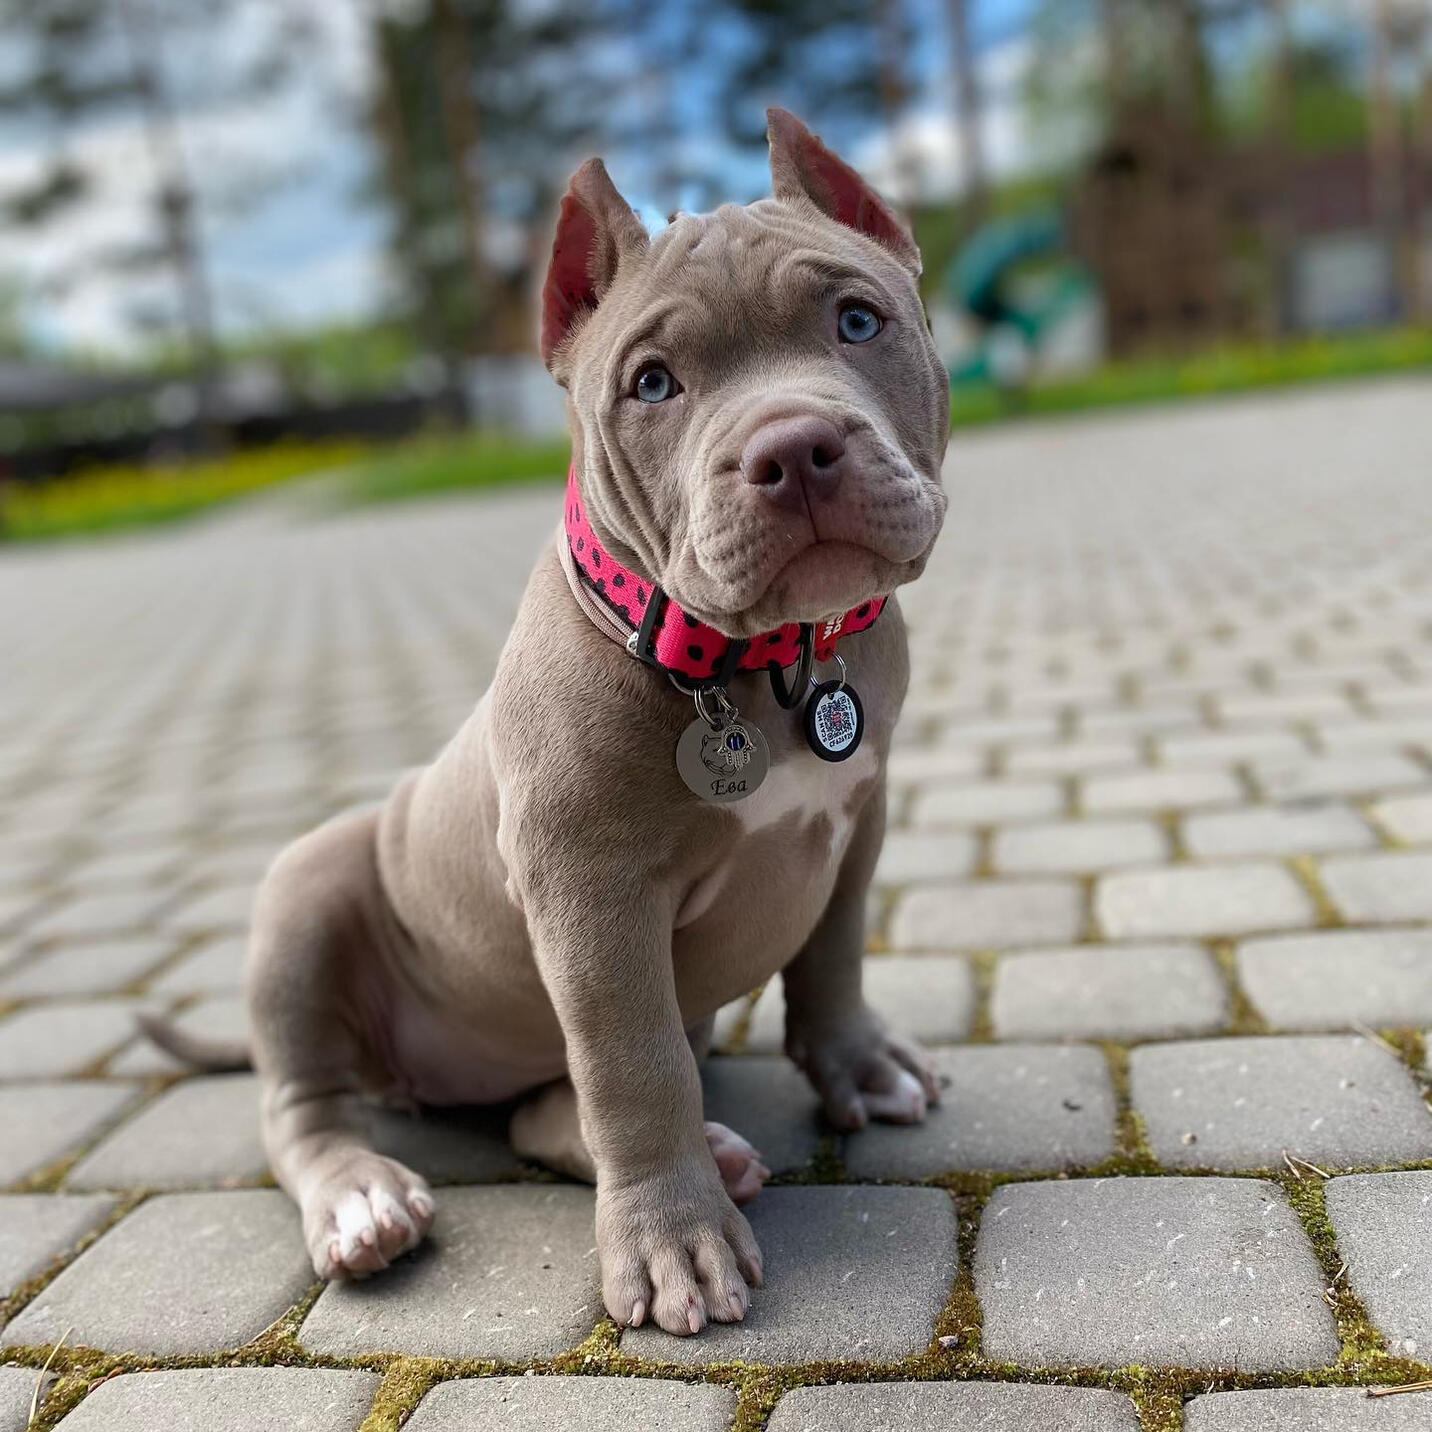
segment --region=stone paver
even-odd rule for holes
[[[29,1424],[30,1408],[39,1376],[34,1369],[11,1367],[0,1367],[0,1432],[24,1432]],[[43,1379],[47,1385],[53,1380],[50,1376]]]
[[[282,1429],[286,1432],[355,1432],[369,1411],[382,1379],[377,1373],[345,1370],[266,1367],[262,1368],[209,1368],[131,1373],[103,1381],[59,1425],[66,1432],[255,1432],[258,1428]]]
[[[446,1382],[427,1394],[406,1426],[409,1432],[469,1432],[480,1427],[485,1432],[558,1432],[570,1428],[593,1432],[726,1432],[734,1419],[737,1396],[730,1388],[657,1379],[623,1377],[577,1378],[490,1377]]]
[[[0,1079],[43,1078],[79,1072],[136,1039],[135,1012],[153,1007],[145,1002],[127,999],[33,1005],[0,1021]]]
[[[729,1126],[755,1146],[774,1173],[792,1172],[806,1165],[818,1150],[823,1130],[819,1117],[820,1102],[805,1076],[785,1057],[755,1056],[707,1059],[702,1070],[706,1118]]]
[[[1041,874],[1092,873],[1123,866],[1159,863],[1168,857],[1168,840],[1157,824],[1148,820],[1090,820],[1002,828],[995,834],[992,857],[995,869],[1006,874]]]
[[[1427,768],[1409,757],[1393,753],[1368,753],[1306,758],[1300,761],[1256,763],[1255,774],[1258,783],[1271,799],[1290,800],[1332,796],[1368,794],[1423,785],[1428,779]]]
[[[1432,1024],[1432,930],[1401,929],[1397,930],[1331,930],[1277,936],[1241,942],[1237,950],[1238,976],[1255,1009],[1275,1028],[1293,1030],[1344,1030],[1359,1022],[1374,1028],[1413,1024]]]
[[[866,1002],[894,1028],[927,1044],[954,1043],[967,1035],[974,1019],[976,999],[974,978],[966,959],[960,956],[929,954],[883,954],[865,957],[861,985]],[[777,979],[767,984],[752,1013],[744,1048],[751,1053],[778,1053],[783,1049],[785,1010],[781,982]]]
[[[1252,1180],[1204,1178],[1133,1178],[1008,1185],[995,1191],[983,1214],[975,1261],[976,1290],[983,1310],[984,1354],[1028,1366],[1166,1364],[1256,1372],[1324,1366],[1337,1358],[1338,1343],[1331,1313],[1322,1300],[1323,1277],[1296,1219],[1273,1185]]]
[[[31,956],[0,978],[0,1000],[50,996],[87,996],[119,993],[173,953],[171,942],[145,939],[65,946],[48,953]]]
[[[1352,856],[1326,860],[1321,867],[1322,879],[1339,911],[1349,920],[1378,923],[1414,920],[1432,920],[1432,853],[1396,852],[1363,856]]]
[[[177,997],[195,994],[238,993],[242,987],[242,969],[245,947],[243,938],[229,937],[207,942],[148,983],[148,991],[156,997]]]
[[[259,1138],[257,1080],[245,1074],[196,1077],[177,1085],[125,1123],[76,1164],[65,1179],[71,1189],[225,1187],[258,1181],[268,1172],[268,1162]]]
[[[973,870],[977,854],[977,843],[973,834],[965,831],[916,833],[892,831],[887,834],[876,870],[876,883],[898,885],[920,881],[940,881],[969,875]]]
[[[1188,944],[1139,946],[1078,946],[1055,950],[1021,952],[1004,956],[997,964],[991,1000],[991,1017],[995,1034],[1002,1039],[1040,1039],[1081,1038],[1127,1040],[1170,1037],[1213,1032],[1227,1020],[1227,992],[1216,964],[1204,948]]]
[[[1138,743],[1131,738],[1111,738],[1101,740],[1070,742],[1011,748],[1006,754],[1004,766],[1011,775],[1074,775],[1088,772],[1137,766],[1142,759]]]
[[[313,1280],[312,1268],[304,1248],[296,1210],[284,1194],[266,1189],[234,1192],[171,1194],[148,1200],[97,1241],[3,1329],[0,1345],[48,1345],[71,1328],[70,1345],[167,1356],[214,1353],[246,1344],[296,1302]]]
[[[369,1125],[377,1149],[422,1173],[432,1184],[470,1184],[492,1182],[515,1175],[522,1163],[506,1141],[508,1110],[499,1106],[492,1108],[424,1108],[414,1112],[376,1107],[369,1109]]]
[[[1393,1351],[1427,1360],[1432,1348],[1432,1170],[1349,1176],[1332,1180],[1326,1188],[1327,1207],[1343,1258],[1347,1259],[1349,1283]]]
[[[1370,827],[1350,807],[1333,803],[1316,803],[1302,807],[1261,806],[1235,811],[1190,814],[1183,821],[1183,840],[1192,856],[1211,859],[1263,856],[1279,856],[1352,850],[1373,846],[1377,841]]]
[[[299,1341],[312,1352],[344,1356],[373,1352],[399,1352],[428,1356],[515,1360],[556,1355],[586,1338],[601,1313],[591,1191],[575,1187],[501,1187],[445,1189],[439,1196],[437,1222],[430,1242],[377,1279],[328,1286],[303,1324]]]
[[[955,1170],[1045,1170],[1096,1164],[1114,1152],[1114,1099],[1106,1061],[1093,1047],[1005,1046],[931,1050],[931,1056],[944,1085],[940,1101],[917,1127],[875,1123],[846,1140],[844,1161],[856,1178],[918,1178]]]
[[[1152,770],[1092,777],[1084,781],[1082,796],[1085,809],[1094,814],[1110,814],[1171,809],[1179,810],[1236,803],[1244,798],[1243,788],[1235,776],[1226,771],[1194,768],[1187,770]]]
[[[1361,1388],[1286,1388],[1205,1394],[1191,1400],[1186,1406],[1184,1432],[1423,1432],[1427,1425],[1426,1407],[1416,1396],[1369,1398]]]
[[[1244,729],[1168,735],[1156,741],[1161,761],[1168,766],[1226,765],[1263,757],[1305,755],[1308,748],[1303,738],[1288,729]]]
[[[868,956],[863,964],[862,987],[866,1001],[893,1027],[912,1037],[928,1043],[947,1043],[964,1037],[973,1021],[976,997],[972,972],[963,957],[913,954]]]
[[[4,1297],[27,1280],[42,1272],[53,1259],[70,1248],[104,1219],[114,1207],[114,1199],[95,1196],[84,1197],[42,1194],[0,1194],[0,1298]]]
[[[622,1348],[644,1358],[698,1366],[735,1359],[782,1364],[831,1359],[892,1362],[925,1349],[956,1273],[956,1222],[953,1202],[942,1190],[914,1188],[806,1187],[766,1189],[746,1210],[764,1257],[765,1287],[753,1292],[751,1307],[743,1323],[710,1325],[699,1338],[676,1338],[648,1325],[622,1333]]]
[[[1375,803],[1372,808],[1377,819],[1397,839],[1410,844],[1424,844],[1432,842],[1432,793],[1423,793],[1415,795],[1388,798]]]
[[[0,1086],[0,1185],[14,1183],[46,1167],[99,1133],[137,1098],[137,1087],[120,1083],[92,1081],[72,1081],[60,1083]]]
[[[971,779],[981,775],[987,763],[980,752],[965,748],[932,748],[921,745],[892,750],[889,765],[889,780],[897,785],[909,783],[922,785],[929,781]]]
[[[1078,938],[1085,924],[1083,892],[1074,881],[1032,880],[985,880],[910,889],[896,905],[890,938],[898,949],[971,949],[1051,943]]]
[[[1112,938],[1145,938],[1165,936],[1212,936],[1310,925],[1316,920],[1312,901],[1293,875],[1275,864],[1251,863],[1240,865],[1172,868],[1121,872],[1101,879],[1095,899],[1096,916],[1104,931]]]
[[[1143,1046],[1130,1056],[1131,1095],[1157,1157],[1169,1166],[1239,1169],[1281,1167],[1283,1150],[1323,1167],[1345,1167],[1432,1159],[1432,1116],[1403,1063],[1370,1039],[1355,1035],[1261,1037]]]
[[[1063,791],[1057,783],[1050,781],[991,781],[964,785],[931,785],[916,798],[914,825],[925,827],[986,825],[999,822],[1048,817],[1059,814],[1064,808]]]
[[[1318,730],[1319,738],[1328,750],[1338,752],[1357,752],[1370,748],[1419,748],[1424,754],[1432,749],[1432,716],[1423,714],[1400,719],[1335,723],[1320,723]]]
[[[153,891],[124,889],[116,891],[82,895],[61,903],[39,918],[27,923],[23,932],[30,941],[70,940],[124,936],[140,932],[151,927],[156,916],[168,902]]]
[[[929,1432],[1028,1432],[1032,1429],[1057,1429],[1061,1432],[1139,1432],[1139,1419],[1129,1397],[1105,1390],[1031,1386],[1007,1383],[930,1382],[922,1383],[846,1384],[798,1388],[783,1396],[767,1424],[769,1432],[889,1432],[906,1428]]]
[[[188,935],[203,933],[237,933],[247,929],[254,896],[254,884],[246,880],[240,884],[219,887],[199,893],[181,902],[167,914],[164,921],[166,928]]]

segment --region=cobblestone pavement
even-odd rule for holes
[[[253,883],[276,847],[329,812],[379,794],[455,728],[487,681],[531,556],[557,516],[557,489],[316,517],[276,501],[157,536],[4,553],[0,585],[0,1364],[0,1432],[24,1428],[39,1369],[59,1338],[36,1426],[114,1432],[252,1429],[688,1429],[1059,1428],[1076,1432],[1425,1429],[1432,1394],[1370,1398],[1356,1385],[1432,1378],[1432,1133],[1423,1032],[1432,1027],[1432,384],[1411,381],[959,437],[950,458],[951,516],[930,574],[907,600],[916,675],[891,772],[893,825],[872,907],[871,1000],[933,1047],[950,1088],[926,1125],[835,1138],[817,1124],[812,1095],[782,1058],[778,987],[727,1011],[707,1074],[711,1111],[754,1138],[780,1176],[751,1209],[770,1272],[747,1321],[686,1340],[611,1327],[596,1299],[590,1192],[523,1169],[483,1113],[379,1118],[382,1143],[448,1185],[433,1246],[371,1284],[314,1287],[289,1204],[267,1184],[249,1076],[188,1077],[133,1036],[135,1010],[169,1010],[198,1032],[235,1030],[242,937]]]

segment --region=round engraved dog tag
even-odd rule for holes
[[[804,722],[806,739],[813,752],[824,761],[840,762],[852,755],[861,743],[864,727],[864,713],[858,696],[851,684],[829,679],[816,685],[806,704]]]
[[[699,797],[707,802],[724,803],[738,801],[753,793],[763,782],[769,770],[769,752],[764,736],[754,724],[745,720],[737,720],[715,727],[699,716],[683,731],[676,748],[676,766],[684,782]]]

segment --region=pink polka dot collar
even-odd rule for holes
[[[573,467],[569,469],[565,511],[565,529],[572,562],[585,583],[630,632],[629,649],[647,663],[673,674],[689,684],[724,683],[737,671],[784,670],[801,660],[804,632],[800,623],[789,623],[745,640],[733,639],[685,612],[657,586],[617,562],[604,548],[590,526]],[[841,636],[869,628],[879,616],[887,598],[879,595],[818,624],[810,635],[816,661],[829,661]]]

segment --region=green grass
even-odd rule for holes
[[[342,494],[347,500],[360,503],[379,502],[453,490],[489,488],[514,482],[561,477],[567,470],[570,447],[566,437],[543,440],[521,439],[493,433],[476,433],[456,435],[431,435],[374,454],[342,474]]]
[[[1065,413],[1262,389],[1304,383],[1417,370],[1432,371],[1432,326],[1255,346],[1229,347],[1183,358],[1150,359],[1110,364],[1086,374],[1036,383],[1019,394],[1005,395],[989,384],[957,388],[952,395],[952,422],[957,428],[1032,415]]]
[[[170,522],[217,505],[319,471],[353,462],[363,450],[351,441],[302,444],[280,444],[172,467],[116,466],[97,468],[41,484],[0,486],[0,540],[29,540],[97,533]]]
[[[427,435],[380,449],[351,442],[282,444],[173,467],[118,466],[97,468],[41,484],[0,486],[0,541],[42,540],[174,522],[231,500],[323,472],[331,475],[337,500],[354,503],[386,501],[446,490],[490,487],[509,482],[562,476],[569,460],[566,438],[537,442],[498,435],[497,434]]]

